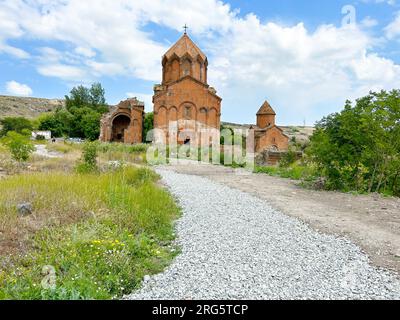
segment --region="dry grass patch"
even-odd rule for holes
[[[156,185],[158,176],[150,170],[127,167],[116,171],[93,175],[86,175],[59,173],[33,173],[9,177],[0,181],[0,283],[0,299],[107,299],[131,292],[140,285],[143,275],[161,271],[174,255],[169,246],[173,238],[172,221],[178,216],[178,209],[170,195]],[[56,287],[49,289],[42,286],[42,268],[49,265],[55,268],[56,276]],[[19,217],[17,213],[17,204],[27,202],[32,204],[33,214],[27,217]]]

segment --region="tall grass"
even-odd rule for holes
[[[99,175],[87,175],[56,173],[39,173],[14,176],[0,181],[0,228],[3,240],[0,245],[0,299],[107,299],[120,296],[131,292],[138,287],[144,275],[161,271],[169,262],[174,255],[174,250],[170,247],[173,236],[172,220],[178,216],[178,209],[170,195],[165,191],[156,186],[157,175],[150,170],[128,167]],[[23,218],[17,216],[16,205],[22,202],[31,202],[33,207],[33,215]],[[42,285],[46,278],[44,266],[51,266],[55,271],[55,287],[49,288]]]
[[[261,173],[266,174],[271,176],[275,176],[284,178],[288,178],[294,180],[311,180],[315,178],[315,168],[309,165],[307,165],[296,162],[288,166],[257,166],[254,170],[255,173]]]
[[[99,156],[101,161],[121,161],[130,163],[134,163],[145,164],[147,160],[146,159],[146,152],[149,146],[150,145],[144,144],[130,145],[118,143],[100,143],[98,146]]]
[[[50,151],[58,152],[62,154],[67,154],[75,151],[79,151],[82,149],[82,145],[81,144],[65,142],[66,141],[62,142],[58,142],[52,143],[53,142],[48,142],[46,148]]]

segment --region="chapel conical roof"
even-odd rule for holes
[[[273,109],[269,103],[268,101],[265,101],[257,113],[257,115],[276,115],[275,111]]]
[[[186,32],[164,55],[164,59],[170,59],[175,55],[181,58],[186,55],[188,55],[193,59],[197,59],[195,58],[199,57],[204,61],[208,60],[207,59],[206,55],[202,52],[198,46],[191,40],[189,36],[188,36]]]

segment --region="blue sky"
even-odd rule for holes
[[[62,0],[0,0],[0,94],[55,98],[62,98],[73,86],[98,81],[105,87],[108,102],[114,104],[131,96],[136,96],[145,101],[147,111],[152,111],[151,98],[153,85],[161,80],[161,55],[180,37],[184,23],[190,25],[189,34],[209,57],[209,84],[216,88],[223,101],[222,120],[249,124],[255,122],[255,114],[266,98],[278,112],[278,124],[312,124],[323,116],[341,109],[346,99],[354,99],[374,90],[400,88],[400,6],[397,0],[318,1],[314,0],[247,1],[241,0],[222,1],[210,0],[199,1],[169,0],[98,0],[94,1]]]

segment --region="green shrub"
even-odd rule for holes
[[[347,101],[344,110],[324,118],[317,125],[316,130],[311,138],[311,142],[306,151],[309,157],[318,167],[320,175],[326,178],[326,188],[335,190],[365,192],[376,192],[391,193],[400,197],[400,90],[394,90],[390,92],[382,91],[378,93],[371,92],[368,96],[358,99],[353,107],[351,102]]]
[[[280,161],[279,162],[279,166],[284,167],[288,167],[296,162],[297,158],[297,155],[295,151],[291,150],[287,151],[289,152],[284,153]]]
[[[31,121],[23,117],[7,117],[5,118],[0,120],[0,124],[2,128],[0,132],[0,137],[2,136],[6,136],[8,132],[13,131],[22,134],[24,130],[29,130],[29,135],[33,128],[33,125]]]
[[[30,141],[29,136],[12,131],[9,131],[6,136],[7,137],[2,138],[2,142],[9,150],[11,154],[13,159],[19,162],[24,162],[28,160],[31,154],[35,149],[34,144]]]
[[[82,153],[82,157],[79,161],[77,166],[76,169],[78,173],[89,173],[98,171],[97,159],[98,153],[98,143],[96,142],[91,142],[89,141],[84,144]]]

